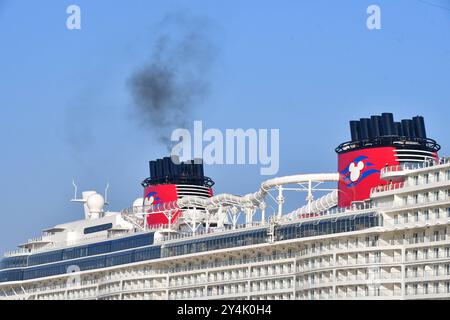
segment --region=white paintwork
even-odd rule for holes
[[[373,212],[383,217],[383,225],[365,230],[287,240],[276,240],[261,244],[165,258],[77,273],[81,281],[75,287],[68,284],[68,275],[56,276],[42,279],[0,284],[0,298],[7,299],[198,299],[450,299],[450,213],[450,161],[439,165],[410,169],[405,172],[405,182],[401,188],[375,192],[371,204],[364,209],[345,209],[335,212],[332,216],[352,216],[364,212]],[[224,195],[214,200],[213,205],[220,204],[218,210],[225,209],[223,205],[233,201],[240,204],[251,204],[270,188],[302,180],[291,178],[271,181],[255,194],[236,198]],[[86,225],[107,221],[102,217],[100,220],[85,220],[54,227],[55,235],[83,229]],[[317,209],[335,200],[332,193],[314,204]],[[108,217],[117,225],[126,224],[118,212]],[[179,241],[164,239],[166,233],[157,232],[158,242]],[[300,219],[296,221],[317,221],[326,217],[324,212],[323,216]],[[271,219],[270,227],[284,224],[283,220]],[[212,236],[198,234],[191,236],[197,238]],[[249,230],[253,227],[247,224],[241,227]]]

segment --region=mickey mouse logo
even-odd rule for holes
[[[150,206],[159,202],[160,200],[159,196],[158,198],[156,192],[151,192],[145,197],[144,202],[144,206]]]
[[[370,167],[376,166],[370,162],[367,156],[358,156],[349,163],[345,169],[340,172],[343,180],[346,184],[348,188],[353,187],[357,185],[367,177],[375,173],[379,173],[380,171]]]
[[[352,162],[349,167],[350,175],[350,179],[352,182],[356,182],[360,177],[361,175],[361,171],[364,169],[365,165],[363,161],[359,161],[356,165],[354,164],[356,163]]]

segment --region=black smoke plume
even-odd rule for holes
[[[194,107],[198,105],[207,97],[210,87],[208,75],[213,62],[216,56],[216,50],[211,33],[213,26],[210,21],[204,18],[193,17],[187,14],[176,13],[165,17],[161,23],[157,25],[158,34],[152,48],[150,59],[133,73],[128,82],[135,107],[136,117],[139,123],[156,134],[159,140],[170,150],[172,144],[170,140],[171,131],[177,128],[186,128],[187,123],[192,120],[191,115]]]

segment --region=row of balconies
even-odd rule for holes
[[[346,250],[357,249],[362,248],[360,249],[376,247],[383,243],[376,237],[365,237],[363,238],[356,238],[348,239],[344,241],[337,241],[329,242],[324,245],[312,247],[308,247],[307,249],[302,249],[297,257],[306,258],[309,256],[315,256],[319,254],[325,253],[332,253],[333,251]]]
[[[166,298],[165,294],[163,295],[155,293],[151,293],[145,292],[145,293],[122,294],[122,300],[161,300]]]
[[[448,282],[442,282],[426,283],[407,285],[405,289],[405,294],[408,296],[433,295],[431,294],[443,294],[441,293],[449,294],[450,292],[450,281],[446,281]]]
[[[82,290],[78,290],[68,291],[67,295],[67,299],[71,300],[78,299],[85,299],[96,298],[97,296],[97,290],[95,289],[90,289],[86,290],[80,289]]]
[[[293,262],[289,264],[275,265],[271,266],[255,267],[252,268],[252,276],[259,276],[263,277],[266,276],[279,275],[291,273],[295,270],[294,269]]]
[[[401,256],[393,257],[385,256],[387,257],[378,256],[380,257],[372,257],[366,258],[368,257],[352,258],[344,258],[342,257],[337,261],[336,266],[354,266],[372,264],[397,264],[402,262],[402,260]]]
[[[66,296],[64,292],[60,293],[48,294],[43,295],[39,295],[35,298],[38,300],[62,300],[66,299]]]
[[[59,291],[73,288],[78,287],[84,287],[91,286],[95,287],[97,285],[97,281],[95,280],[90,280],[86,281],[76,282],[71,283],[73,282],[64,281],[60,283],[54,283],[50,285],[42,285],[38,287],[39,286],[26,287],[25,291],[29,294],[52,291]]]
[[[448,224],[450,217],[450,209],[448,208],[445,210],[441,210],[437,209],[433,210],[424,210],[404,213],[402,214],[395,214],[391,217],[386,217],[384,220],[384,226],[387,227],[410,228],[411,227],[420,227],[421,225],[432,224]]]
[[[436,260],[450,258],[450,249],[449,251],[445,250],[445,251],[438,248],[437,249],[439,250],[435,250],[436,248],[431,249],[427,248],[423,249],[408,250],[406,254],[405,255],[405,260],[408,262],[418,261],[429,260]]]
[[[334,266],[334,260],[330,257],[328,258],[319,258],[302,261],[299,261],[297,265],[297,272],[305,272],[313,270],[315,270],[323,268],[330,268]]]
[[[120,270],[122,271],[113,272],[104,276],[100,279],[100,283],[104,283],[116,281],[119,281],[125,278],[128,279],[138,278],[153,277],[159,278],[164,277],[168,274],[168,273],[161,270],[150,269],[147,268],[139,270],[138,269],[129,271]]]
[[[208,282],[225,281],[233,280],[238,279],[247,278],[249,274],[249,272],[248,268],[243,268],[245,269],[240,269],[227,271],[217,272],[210,272],[208,278]]]
[[[293,287],[294,282],[293,279],[285,279],[281,280],[263,281],[253,282],[250,288],[250,292],[255,292],[271,290],[281,290],[294,288]]]
[[[276,295],[271,294],[259,295],[255,295],[250,297],[250,300],[290,300],[294,298],[294,294],[290,293],[284,293],[280,294],[276,294]]]
[[[99,296],[104,295],[112,293],[120,293],[122,290],[121,286],[117,284],[118,285],[111,285],[103,286],[99,288]]]
[[[155,289],[165,288],[166,287],[163,283],[155,281],[147,281],[144,280],[140,281],[124,282],[123,286],[123,290],[130,291],[138,290]]]
[[[439,183],[446,182],[450,180],[450,175],[448,170],[442,171],[437,170],[431,174],[425,173],[420,175],[412,176],[408,177],[405,182],[391,183],[384,186],[379,186],[372,189],[370,193],[374,194],[387,191],[413,187],[417,187],[428,188]]]

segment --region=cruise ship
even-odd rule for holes
[[[119,212],[107,211],[107,197],[92,190],[78,194],[76,186],[73,201],[83,207],[84,219],[54,226],[43,231],[43,235],[19,245],[17,251],[6,253],[0,266],[0,299],[7,300],[255,300],[331,299],[335,300],[358,299],[450,299],[450,158],[439,157],[440,146],[436,141],[427,137],[424,118],[419,116],[396,122],[392,113],[383,113],[350,122],[351,141],[340,144],[336,149],[338,166],[328,173],[309,173],[273,178],[262,183],[256,192],[245,195],[223,194],[213,195],[213,179],[205,176],[201,160],[180,162],[178,157],[168,157],[150,162],[150,177],[142,182],[144,196],[135,200],[130,207]],[[306,200],[298,199],[303,194]]]

